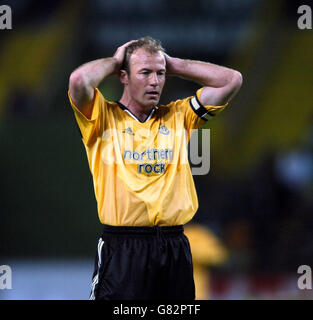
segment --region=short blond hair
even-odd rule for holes
[[[129,75],[130,71],[130,68],[129,63],[131,55],[138,49],[141,48],[145,49],[147,52],[152,53],[165,52],[165,50],[162,46],[161,41],[154,39],[149,36],[145,36],[147,37],[143,37],[127,46],[126,50],[125,55],[121,69],[125,70]]]

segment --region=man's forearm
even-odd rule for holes
[[[112,74],[116,73],[118,70],[118,63],[114,57],[110,57],[96,60],[89,62],[81,66],[72,72],[69,82],[69,87],[71,95],[73,99],[77,106],[82,108],[89,105],[90,102],[93,98],[94,93],[94,89],[107,77]]]
[[[231,81],[235,71],[228,68],[205,62],[200,61],[190,60],[175,58],[171,58],[170,68],[168,73],[171,74],[192,80],[199,83],[204,86],[208,86],[218,88],[222,87],[226,85]]]
[[[94,89],[107,77],[112,74],[118,74],[122,64],[124,57],[125,51],[128,45],[134,41],[132,40],[119,47],[116,51],[113,57],[105,58],[92,61],[85,64],[74,70],[70,77],[69,84],[69,88],[71,96],[77,107],[83,111],[88,117],[91,113],[91,109],[90,107],[93,99],[94,93]]]
[[[80,77],[83,84],[92,88],[96,88],[106,77],[117,72],[118,65],[116,60],[112,57],[108,57],[110,58],[105,58],[92,61],[84,64],[75,70],[73,72],[70,79],[71,81],[71,78]]]
[[[225,104],[233,98],[241,87],[242,81],[242,76],[238,71],[225,67],[206,62],[176,58],[170,57],[166,54],[167,68],[167,74],[177,76],[200,83],[204,88],[201,94],[201,102],[206,105],[208,104],[215,105]]]

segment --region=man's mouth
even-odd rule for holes
[[[152,91],[148,91],[147,90],[146,95],[148,95],[152,97],[156,97],[160,94],[159,93],[158,91],[150,90]]]

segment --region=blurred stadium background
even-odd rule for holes
[[[208,176],[194,176],[198,193],[200,206],[193,222],[207,230],[215,240],[204,238],[201,252],[195,253],[195,259],[199,259],[203,272],[210,275],[201,279],[206,291],[201,297],[215,299],[313,299],[313,290],[299,290],[297,286],[297,268],[304,264],[313,267],[313,115],[312,30],[299,30],[297,24],[297,8],[303,4],[311,5],[310,1],[254,0],[137,0],[69,1],[9,0],[2,3],[11,6],[13,15],[13,30],[0,30],[0,142],[1,200],[0,265],[12,266],[12,290],[0,290],[0,299],[88,299],[94,255],[101,226],[98,220],[91,178],[84,150],[67,97],[68,78],[73,69],[89,60],[112,55],[117,47],[127,41],[147,35],[160,39],[170,55],[213,62],[240,70],[245,81],[239,94],[225,111],[207,125],[211,130],[211,166]],[[195,83],[169,77],[161,102],[192,95],[198,87]],[[100,89],[108,99],[118,99],[122,88],[117,79],[113,77],[101,85]],[[195,239],[203,239],[196,234]]]

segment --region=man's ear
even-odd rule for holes
[[[125,85],[128,84],[128,72],[127,74],[126,70],[120,70],[119,74],[120,82]]]

